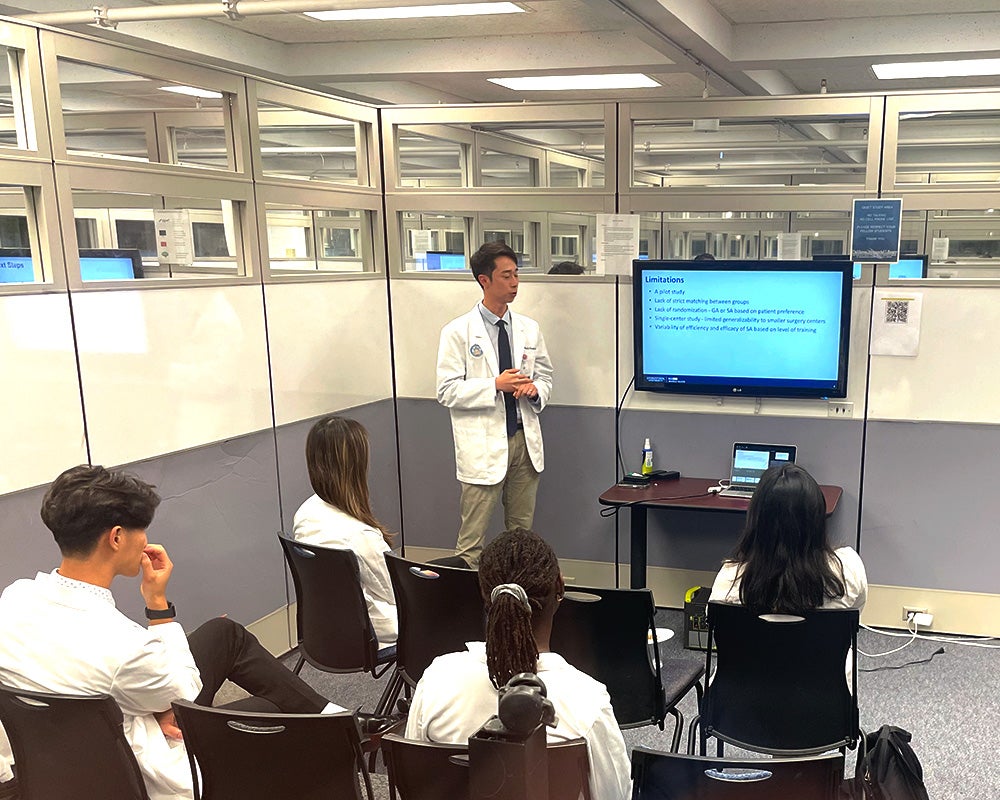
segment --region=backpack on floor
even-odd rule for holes
[[[859,800],[930,800],[923,782],[923,770],[917,757],[910,745],[911,733],[895,726],[884,725],[878,731],[864,735],[859,750],[855,776],[855,797]]]

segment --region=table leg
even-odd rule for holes
[[[646,588],[647,539],[647,510],[645,506],[638,504],[630,507],[630,588]]]

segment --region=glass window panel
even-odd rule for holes
[[[927,185],[961,183],[966,184],[995,185],[1000,179],[1000,110],[982,111],[946,111],[906,112],[899,115],[896,175],[896,184]]]
[[[47,278],[51,280],[50,270],[41,261],[40,255],[32,246],[32,239],[34,219],[32,211],[29,205],[31,201],[31,191],[21,186],[0,185],[0,290],[7,285],[41,282]]]
[[[596,265],[596,215],[583,213],[551,213],[547,215],[550,250],[547,263],[543,265],[542,271],[548,272],[552,267],[565,262],[573,262],[583,267],[588,274],[594,272]]]
[[[468,269],[466,241],[467,233],[471,228],[473,218],[447,212],[401,212],[401,220],[403,239],[403,271],[455,271]]]
[[[523,273],[539,272],[539,266],[536,256],[536,245],[539,224],[535,221],[538,215],[505,214],[501,216],[494,212],[484,213],[479,214],[479,222],[483,243],[498,241],[505,242],[518,256],[519,271]]]
[[[116,69],[59,58],[58,69],[67,150],[71,155],[104,157],[231,170],[231,148],[221,114],[230,104],[222,93],[205,87],[185,87],[207,97],[165,90],[180,85],[167,79],[139,75]],[[165,132],[166,152],[150,152],[149,134],[160,124]],[[185,111],[186,123],[176,126],[170,119],[170,115]],[[193,115],[204,116],[204,124],[193,122]]]
[[[397,148],[400,173],[399,186],[422,188],[447,188],[467,186],[468,145],[461,141],[452,141],[445,137],[447,130],[441,125],[400,127],[397,132]]]
[[[0,146],[25,149],[28,145],[23,120],[23,113],[15,93],[16,69],[18,51],[0,45]]]
[[[370,233],[371,229],[370,211],[350,209],[290,209],[268,204],[266,215],[269,262],[272,272],[345,272],[354,273],[374,270]]]
[[[74,215],[80,251],[92,249],[137,252],[141,262],[134,276],[148,278],[240,276],[246,274],[240,255],[240,219],[243,211],[242,204],[231,201],[77,190],[73,192]],[[119,272],[103,272],[95,267],[94,271],[80,270],[84,280],[124,279],[130,277]],[[163,246],[164,241],[175,246]]]
[[[477,133],[479,146],[492,150],[505,151],[502,141],[507,141],[521,145],[520,151],[537,162],[546,154],[549,162],[546,178],[549,186],[563,188],[604,187],[604,122],[596,120],[502,122],[496,123],[478,122],[468,126]],[[535,186],[543,185],[537,173],[531,183],[516,184]],[[502,185],[487,183],[487,172],[483,168],[483,186]],[[537,148],[538,156],[533,155],[523,148]]]
[[[228,137],[220,114],[209,113],[205,116],[217,117],[216,125],[208,126],[194,126],[168,125],[167,129],[172,151],[169,163],[179,165],[228,170],[228,150],[227,145]]]
[[[633,123],[633,186],[697,187],[721,187],[864,186],[868,145],[868,115],[843,115],[838,117],[753,118],[698,120],[637,121]]]
[[[529,187],[538,185],[538,159],[532,157],[483,148],[480,155],[481,185],[485,187]]]
[[[262,168],[266,176],[355,185],[360,183],[358,167],[359,153],[358,135],[359,123],[312,111],[307,111],[264,102],[258,103],[258,122],[260,130]]]

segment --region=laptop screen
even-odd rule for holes
[[[735,443],[733,447],[732,467],[730,481],[730,485],[751,487],[756,485],[765,471],[770,467],[786,463],[794,463],[796,454],[796,447],[791,445],[777,445],[746,443]]]

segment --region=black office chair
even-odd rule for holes
[[[454,745],[408,740],[396,734],[388,734],[382,738],[382,749],[388,772],[391,800],[469,800],[469,777],[468,746]],[[589,781],[589,762],[586,743],[582,738],[569,741],[548,744],[549,800],[591,800]]]
[[[839,753],[791,759],[778,758],[758,759],[730,759],[657,752],[643,748],[635,748],[632,752],[633,800],[839,800],[844,773],[844,756]]]
[[[196,800],[327,800],[331,798],[362,800],[359,774],[363,780],[368,800],[374,797],[368,771],[364,762],[357,723],[351,713],[320,715],[257,714],[200,706],[184,701],[172,703],[182,733],[192,770]]]
[[[453,652],[465,651],[465,642],[485,640],[484,610],[477,571],[409,561],[387,552],[385,557],[397,604],[398,628],[396,662],[398,674],[408,687],[415,687],[424,671],[437,656]]]
[[[351,551],[301,543],[287,537],[279,532],[278,537],[292,576],[297,602],[296,622],[299,651],[299,659],[294,669],[297,675],[305,662],[322,671],[336,673],[367,672],[378,680],[395,661],[395,652],[388,647],[380,652],[361,585],[357,556]],[[384,716],[398,692],[398,677],[393,672],[373,713]]]
[[[691,689],[695,689],[700,702],[702,688],[699,682],[705,671],[703,663],[692,659],[669,659],[661,661],[658,643],[655,639],[655,605],[649,589],[610,589],[573,586],[566,594],[554,618],[550,642],[552,650],[565,658],[567,662],[604,684],[608,689],[616,719],[622,729],[657,724],[662,730],[665,717],[668,712],[675,720],[672,748],[675,752],[679,749],[684,719],[677,705]]]
[[[856,746],[859,732],[856,678],[856,641],[860,612],[855,609],[817,609],[795,615],[755,614],[740,605],[711,602],[708,607],[708,661],[710,665],[713,645],[716,649],[716,669],[705,692],[700,718],[692,723],[689,751],[693,751],[694,730],[700,727],[700,752],[705,755],[708,737],[716,737],[720,756],[725,741],[747,750],[778,755],[803,755]],[[844,672],[850,652],[853,666],[849,686]]]
[[[62,800],[66,798],[114,798],[118,800],[149,800],[134,753],[123,734],[123,715],[117,703],[109,695],[75,696],[20,690],[0,684],[0,720],[9,738],[15,763],[18,790],[21,800]]]

